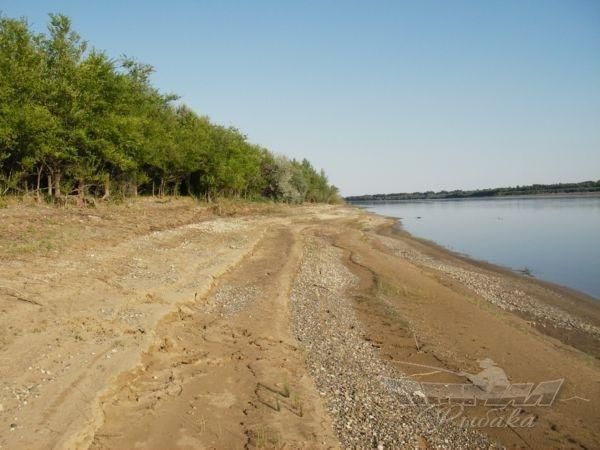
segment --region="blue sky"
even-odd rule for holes
[[[550,182],[600,179],[600,0],[538,1],[281,1],[64,1],[2,0],[0,10],[9,17],[26,16],[38,32],[45,28],[48,12],[60,12],[72,17],[75,29],[94,46],[115,57],[124,54],[155,66],[154,82],[162,90],[179,94],[185,103],[219,123],[238,126],[254,142],[296,158],[306,157],[325,170],[344,195],[367,193],[487,187]]]

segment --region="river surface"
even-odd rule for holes
[[[533,197],[482,199],[397,201],[393,202],[361,202],[353,203],[376,213],[401,219],[402,227],[413,235],[434,241],[449,249],[475,258],[518,270],[528,269],[533,276],[578,290],[600,299],[600,196],[587,197]]]

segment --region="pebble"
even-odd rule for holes
[[[382,381],[382,377],[390,377],[398,381],[398,388],[409,389],[402,380],[403,373],[380,358],[376,350],[364,340],[360,322],[355,315],[351,300],[345,292],[358,281],[341,262],[342,252],[323,239],[308,237],[304,247],[304,256],[291,292],[292,325],[296,336],[306,349],[306,364],[332,418],[334,429],[344,448],[398,448],[415,447],[415,436],[426,435],[431,448],[493,448],[494,444],[485,436],[473,430],[464,430],[453,424],[440,425],[436,416],[423,405],[408,407],[398,394]]]

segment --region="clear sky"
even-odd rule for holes
[[[296,158],[308,157],[317,167],[323,167],[344,195],[462,188],[466,189],[522,184],[600,179],[600,0],[438,1],[258,1],[131,1],[1,0],[0,10],[9,17],[25,16],[39,32],[45,28],[49,11],[70,15],[76,29],[89,43],[115,57],[124,54],[155,66],[154,83],[163,90],[180,94],[185,103],[219,123],[238,126],[254,142]]]

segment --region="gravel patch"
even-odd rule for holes
[[[334,429],[344,448],[375,448],[379,449],[416,447],[426,441],[429,448],[493,448],[494,444],[481,434],[472,430],[462,429],[451,423],[442,424],[434,413],[421,399],[422,392],[415,390],[415,384],[396,368],[379,358],[378,352],[362,338],[362,328],[352,306],[352,300],[347,293],[348,288],[356,283],[356,279],[341,262],[341,251],[331,246],[325,240],[310,237],[305,241],[304,256],[291,292],[291,306],[294,332],[305,354],[307,367],[311,374],[333,420]]]
[[[250,221],[238,219],[216,219],[214,220],[206,221],[188,225],[184,228],[198,230],[204,232],[219,234],[229,233],[247,228]]]
[[[224,316],[234,315],[246,309],[250,304],[259,299],[261,293],[259,288],[253,285],[238,287],[226,284],[219,287],[214,295],[214,299],[207,309],[210,312],[217,312]]]

